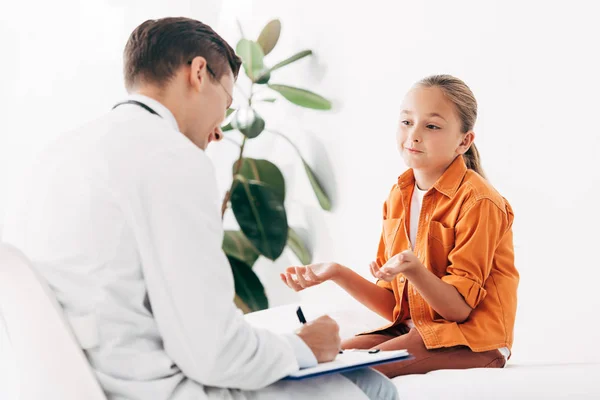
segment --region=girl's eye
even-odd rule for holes
[[[406,125],[406,126],[410,125],[410,121],[404,120],[400,122],[402,123],[400,124]]]
[[[440,127],[430,124],[428,125],[427,126],[428,129],[437,130],[441,129]]]

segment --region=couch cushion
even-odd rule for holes
[[[402,399],[418,400],[433,399],[546,399],[600,399],[600,386],[596,383],[600,375],[600,364],[569,364],[537,365],[523,363],[515,364],[509,360],[507,367],[500,369],[441,370],[422,375],[411,375],[393,378]],[[384,325],[387,321],[373,313],[358,303],[338,304],[328,304],[302,303],[302,309],[308,321],[327,313],[340,324],[340,336],[345,339],[357,333]],[[291,332],[301,326],[295,314],[297,304],[292,304],[245,315],[246,320],[253,325],[281,333]]]
[[[513,365],[509,364],[505,369],[498,369],[440,370],[421,375],[410,375],[393,378],[401,399],[419,400],[458,399],[468,400],[491,399],[600,399],[600,387],[597,381],[600,376],[600,364],[533,365]]]

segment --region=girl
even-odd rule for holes
[[[411,360],[382,365],[376,368],[391,378],[400,375],[429,372],[435,370],[485,367],[502,368],[510,355],[517,302],[518,273],[514,265],[513,236],[512,232],[513,214],[511,207],[486,179],[481,167],[473,130],[477,114],[477,104],[472,92],[463,81],[449,75],[438,75],[423,79],[408,92],[403,102],[397,137],[398,148],[409,169],[397,179],[383,208],[383,228],[376,260],[370,264],[370,269],[377,282],[373,284],[348,268],[336,263],[324,263],[288,268],[281,278],[291,288],[298,291],[328,280],[334,281],[367,307],[389,320],[390,324],[374,331],[361,334],[342,343],[343,348],[378,348],[382,350],[407,349],[415,358]]]

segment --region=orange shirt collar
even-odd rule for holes
[[[467,169],[463,156],[457,156],[443,174],[436,182],[433,186],[436,190],[448,197],[453,198],[465,176]],[[409,169],[398,178],[398,187],[402,189],[410,185],[414,185],[415,180],[414,177],[413,168]]]

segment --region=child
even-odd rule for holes
[[[473,130],[477,114],[477,104],[472,92],[463,81],[448,75],[438,75],[423,79],[408,92],[403,103],[397,137],[398,148],[409,169],[399,177],[383,207],[383,228],[376,260],[370,264],[371,274],[378,279],[375,285],[350,269],[335,263],[324,263],[290,268],[280,277],[288,286],[297,291],[331,279],[370,309],[391,321],[389,325],[344,341],[342,348],[408,349],[415,359],[380,366],[376,368],[389,377],[438,370],[488,367],[502,368],[510,355],[517,302],[518,273],[514,265],[513,237],[512,233],[513,213],[509,204],[486,179],[481,167]]]

